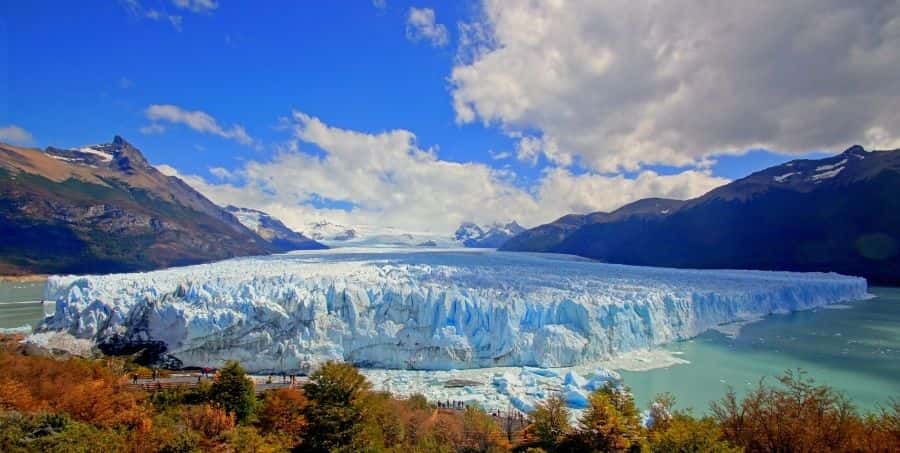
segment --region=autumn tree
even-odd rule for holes
[[[188,422],[190,428],[198,432],[207,438],[217,438],[235,427],[236,417],[234,412],[229,412],[220,407],[209,404],[203,404],[201,405],[188,407],[184,412],[183,416]]]
[[[781,386],[771,386],[762,381],[740,402],[732,389],[724,397],[711,405],[711,411],[716,421],[721,428],[725,439],[747,451],[788,451],[792,452],[845,451],[849,449],[859,419],[853,407],[843,395],[826,386],[818,386],[802,372],[788,371],[777,379]]]
[[[579,421],[579,430],[568,437],[566,449],[573,449],[583,451],[619,452],[632,451],[639,451],[643,440],[643,429],[640,423],[639,415],[630,392],[626,389],[609,385],[592,393],[589,398],[589,405]]]
[[[280,432],[288,435],[296,444],[300,442],[307,424],[304,414],[308,404],[307,398],[301,391],[291,388],[281,388],[267,392],[258,415],[259,425],[265,433],[273,433]]]
[[[547,400],[537,405],[535,409],[529,416],[529,425],[527,429],[527,433],[535,438],[538,443],[546,448],[550,448],[558,443],[570,432],[571,428],[569,421],[570,413],[562,396],[558,394],[555,394]]]
[[[670,393],[663,393],[657,395],[650,404],[649,411],[649,427],[651,431],[661,431],[667,429],[673,417],[675,402],[675,397]]]
[[[727,453],[732,452],[737,453],[742,450],[731,445],[722,438],[722,432],[712,418],[706,417],[698,419],[691,416],[687,413],[676,412],[671,414],[664,425],[658,426],[649,433],[649,451],[663,453],[693,453],[708,452]]]
[[[0,408],[28,412],[46,411],[51,412],[67,412],[73,419],[106,428],[115,426],[142,427],[148,418],[143,402],[144,393],[128,389],[121,376],[111,372],[104,362],[74,358],[66,360],[59,360],[43,357],[29,357],[0,350]]]
[[[466,451],[489,452],[501,452],[510,450],[511,446],[506,436],[497,425],[493,418],[486,413],[482,409],[472,406],[467,406],[463,415],[463,429],[465,436],[462,446]]]

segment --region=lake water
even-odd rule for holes
[[[846,393],[860,409],[872,410],[889,402],[890,397],[900,398],[900,288],[870,288],[874,298],[832,308],[770,316],[760,321],[744,326],[734,339],[719,332],[708,332],[691,340],[668,345],[664,349],[676,353],[691,364],[639,372],[621,372],[624,380],[632,389],[641,407],[645,407],[654,394],[669,391],[677,397],[679,407],[693,407],[698,414],[707,410],[710,401],[720,398],[731,385],[739,394],[756,385],[761,377],[769,379],[785,370],[799,368],[805,371],[819,383],[827,384]]]
[[[26,324],[34,326],[43,319],[44,307],[39,303],[33,302],[41,300],[44,284],[43,282],[16,282],[0,281],[0,328],[15,328]],[[33,303],[21,303],[24,301],[31,301]]]
[[[900,288],[871,288],[875,298],[825,309],[770,316],[762,320],[743,326],[734,338],[720,332],[709,332],[694,339],[669,345],[662,348],[691,363],[640,372],[621,371],[624,380],[633,390],[640,407],[645,407],[654,394],[669,392],[676,396],[679,408],[692,407],[697,413],[705,411],[710,401],[720,398],[730,385],[741,394],[764,377],[770,379],[788,369],[802,368],[819,382],[827,384],[846,393],[857,406],[865,410],[872,410],[888,402],[891,396],[900,398]],[[24,324],[36,325],[42,318],[44,309],[39,303],[23,304],[14,302],[41,299],[43,283],[0,282],[0,328],[18,327]]]

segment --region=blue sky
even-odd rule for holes
[[[204,172],[208,166],[232,166],[238,158],[259,158],[258,152],[225,140],[177,128],[166,134],[144,135],[138,131],[146,122],[142,111],[150,104],[166,103],[209,112],[225,124],[240,123],[268,145],[285,140],[287,135],[277,129],[278,119],[297,107],[347,128],[374,132],[398,128],[413,130],[425,146],[440,145],[445,157],[460,161],[489,160],[486,150],[511,148],[511,141],[498,131],[478,126],[456,126],[445,80],[453,64],[454,48],[412,43],[405,36],[404,25],[409,4],[394,2],[382,11],[367,1],[348,2],[340,7],[309,8],[290,1],[270,8],[221,5],[209,14],[184,13],[165,2],[146,2],[148,7],[162,7],[185,16],[179,32],[168,23],[134,16],[120,3],[105,1],[82,2],[16,2],[10,5],[8,28],[11,99],[0,123],[19,123],[34,135],[36,145],[70,146],[107,141],[118,132],[143,149],[153,161],[166,162],[190,172]],[[440,11],[451,24],[461,19],[469,7],[462,3]],[[210,152],[192,152],[198,144]],[[419,1],[416,6],[434,6]]]
[[[427,210],[407,209],[410,197],[400,195],[423,188],[419,176],[378,190],[400,196],[395,204],[371,202],[363,191],[330,190],[324,182],[312,183],[314,188],[272,186],[253,197],[235,198],[233,189],[262,189],[267,166],[284,165],[286,152],[327,159],[346,153],[340,171],[323,164],[319,170],[392,182],[389,176],[409,171],[402,157],[370,168],[353,167],[351,146],[333,142],[351,132],[374,138],[398,129],[415,135],[414,141],[398,145],[433,155],[438,162],[472,163],[483,179],[468,185],[493,194],[488,201],[468,192],[460,203],[483,208],[456,207],[450,196],[459,188],[433,187],[435,204],[449,213],[443,222],[409,221],[409,228],[443,229],[460,220],[500,221],[515,217],[532,224],[572,210],[610,209],[643,195],[691,196],[764,167],[799,157],[818,157],[874,136],[889,143],[893,138],[876,135],[892,124],[876,117],[839,136],[827,122],[811,123],[824,131],[802,139],[787,138],[787,132],[769,133],[767,118],[728,123],[730,115],[702,105],[730,104],[721,98],[696,102],[697,122],[676,111],[646,110],[646,95],[627,97],[631,87],[653,93],[661,76],[649,82],[617,73],[618,64],[627,67],[628,49],[615,47],[616,37],[586,34],[598,25],[581,19],[615,14],[583,3],[584,11],[560,11],[502,2],[373,1],[252,3],[221,0],[134,0],[69,2],[5,2],[0,29],[0,64],[6,67],[0,125],[26,133],[6,139],[34,146],[74,146],[108,141],[118,133],[140,148],[152,162],[180,175],[216,201],[249,204],[275,211],[297,226],[313,216],[335,218],[343,222],[404,223],[404,217],[435,215]],[[530,35],[527,24],[514,21],[521,17],[573,22],[571,28]],[[596,57],[598,77],[538,76],[563,71],[580,74],[578,64]],[[311,137],[309,120],[297,119],[297,112],[331,129],[330,135]],[[663,121],[621,135],[616,132],[642,122],[655,111]],[[633,180],[646,172],[648,184],[618,189],[613,178]],[[203,112],[215,126],[204,127],[184,115]],[[581,48],[570,41],[590,44],[586,54],[565,54]],[[618,109],[635,114],[631,119],[609,113]],[[238,139],[234,127],[240,127],[252,141]],[[672,140],[649,140],[642,130]],[[784,104],[808,102],[808,96],[793,101],[789,95]],[[674,176],[657,185],[651,177]],[[775,97],[751,92],[752,99]],[[166,106],[153,117],[152,106]],[[717,61],[698,60],[717,69]],[[367,159],[379,159],[379,147]],[[775,104],[759,106],[776,112]]]

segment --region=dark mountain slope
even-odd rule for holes
[[[104,273],[152,269],[271,252],[270,246],[258,236],[246,228],[232,215],[214,204],[179,179],[163,175],[145,160],[139,151],[117,136],[112,143],[71,150],[48,148],[44,151],[0,144],[0,273]]]
[[[835,157],[819,160],[798,160],[764,170],[716,189],[703,196],[686,202],[665,216],[631,216],[616,220],[587,223],[571,230],[557,243],[542,248],[514,237],[503,249],[571,253],[610,262],[641,265],[701,268],[733,268],[808,271],[832,271],[865,277],[874,283],[900,284],[900,151],[865,152],[861,147],[854,147]]]
[[[570,235],[585,225],[590,225],[622,221],[633,217],[638,218],[653,218],[662,217],[672,214],[683,205],[685,201],[659,198],[648,198],[628,204],[610,213],[598,212],[583,215],[575,214],[566,215],[551,223],[539,226],[521,233],[508,240],[501,248],[502,250],[539,251],[549,251],[559,245]]]

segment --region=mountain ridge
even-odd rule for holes
[[[865,151],[861,146],[853,146],[839,155],[817,160],[796,160],[762,170],[714,189],[698,198],[673,203],[666,214],[628,212],[629,208],[648,200],[639,200],[610,213],[593,213],[582,216],[566,216],[522,233],[505,244],[501,250],[570,253],[612,263],[673,267],[762,269],[766,270],[831,271],[866,277],[874,283],[900,284],[900,197],[900,151]],[[610,218],[624,209],[617,219]]]
[[[241,224],[237,218],[216,205],[178,178],[164,175],[148,162],[141,152],[117,135],[110,143],[71,149],[48,147],[43,150],[0,143],[0,253],[0,273],[16,275],[32,273],[102,273],[135,271],[218,260],[238,256],[265,254],[274,251],[264,240]]]

